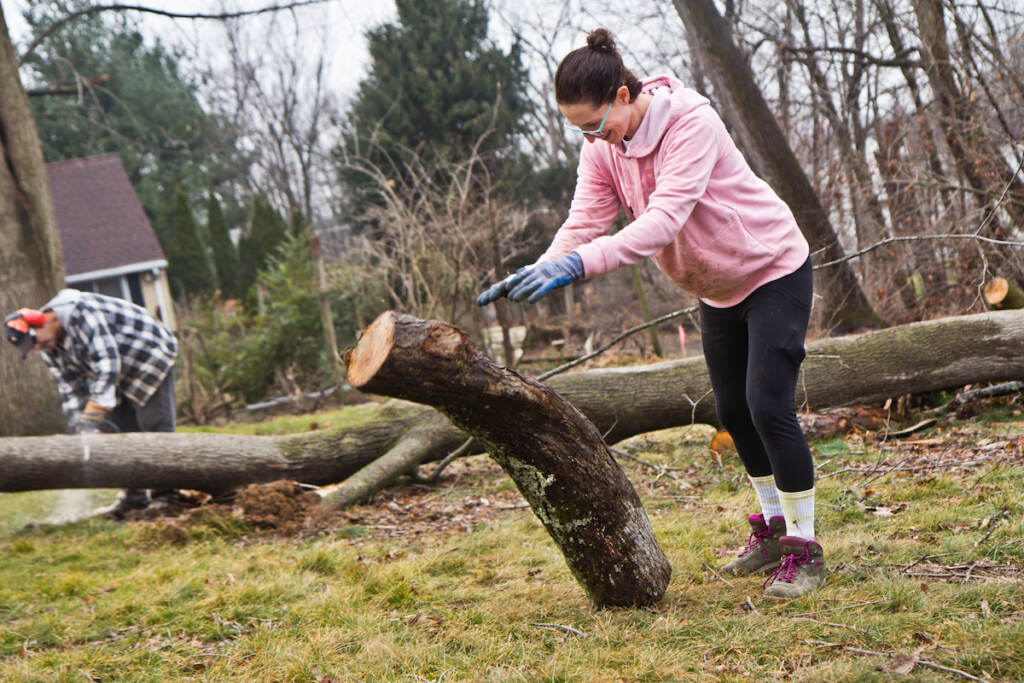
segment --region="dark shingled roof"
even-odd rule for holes
[[[67,276],[101,270],[117,268],[166,258],[117,154],[107,155],[49,163],[47,169]]]

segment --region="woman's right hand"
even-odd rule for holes
[[[507,296],[509,292],[525,278],[533,265],[520,267],[514,274],[510,275],[503,280],[493,285],[487,289],[478,296],[476,301],[479,306],[483,306],[494,302],[503,297]]]

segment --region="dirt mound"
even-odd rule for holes
[[[528,506],[516,490],[502,490],[480,495],[478,485],[504,478],[501,468],[482,457],[452,464],[437,488],[418,485],[399,486],[379,493],[366,503],[338,512],[322,507],[318,494],[295,482],[284,480],[263,484],[252,484],[215,498],[198,492],[181,492],[167,500],[159,500],[145,509],[131,512],[127,519],[152,523],[158,542],[183,543],[188,541],[190,528],[202,526],[230,534],[253,534],[283,538],[299,538],[337,532],[354,543],[384,538],[408,543],[426,537],[437,538],[468,531],[511,510],[527,510]],[[463,480],[474,482],[472,486],[458,485]]]
[[[124,519],[132,521],[148,521],[160,524],[166,531],[167,540],[174,542],[185,541],[187,528],[208,523],[211,518],[235,518],[251,529],[277,536],[295,536],[318,532],[325,523],[318,495],[293,481],[281,480],[264,484],[251,484],[222,496],[215,498],[201,492],[181,491],[156,498],[148,507],[126,513]]]
[[[306,526],[307,521],[316,516],[320,499],[318,495],[291,481],[283,480],[264,484],[251,484],[238,491],[235,497],[233,509],[247,525],[257,529],[273,530],[285,534],[292,534]]]

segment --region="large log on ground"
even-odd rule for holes
[[[859,403],[870,403],[905,394],[917,394],[961,387],[972,383],[1009,381],[1024,378],[1024,310],[991,312],[912,323],[871,332],[809,342],[797,388],[796,403],[802,409],[816,410]],[[702,357],[633,367],[609,368],[556,376],[546,383],[576,405],[613,443],[636,434],[696,422],[716,423],[714,399]]]
[[[648,605],[661,600],[671,574],[669,562],[654,537],[639,498],[594,425],[571,404],[548,387],[494,363],[475,348],[466,334],[446,323],[422,320],[389,312],[380,316],[361,336],[357,347],[349,354],[349,383],[357,389],[432,405],[484,445],[491,458],[498,462],[517,486],[564,555],[571,570],[595,606]]]
[[[287,437],[249,437],[195,434],[131,434],[94,436],[89,463],[83,463],[80,439],[70,436],[0,438],[0,491],[102,487],[191,488],[213,492],[286,477],[313,484],[338,483],[402,444],[410,433],[432,433],[430,444],[421,445],[420,461],[439,458],[458,447],[467,437],[437,412],[424,406],[396,401],[378,416],[361,424]],[[889,397],[958,388],[971,383],[1012,381],[1024,378],[1024,311],[1020,309],[949,318],[894,327],[865,334],[809,342],[798,389],[797,404],[814,409],[879,401]],[[706,369],[702,357],[635,367],[609,368],[554,376],[546,383],[575,405],[612,443],[636,434],[692,422],[716,422]]]
[[[217,434],[163,433],[90,434],[85,437],[65,435],[0,439],[0,491],[77,488],[121,488],[194,489],[216,494],[249,484],[288,479],[322,486],[344,480],[388,450],[410,430],[437,424],[450,438],[435,443],[428,457],[442,457],[465,438],[432,408],[395,400],[372,417],[356,425],[290,436],[245,436]]]

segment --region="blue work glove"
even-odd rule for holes
[[[483,306],[494,302],[503,297],[507,296],[512,286],[518,283],[528,270],[532,268],[532,265],[519,268],[515,273],[507,277],[501,281],[491,286],[479,295],[476,301],[479,306]]]
[[[539,263],[532,266],[525,272],[516,274],[516,280],[510,284],[507,296],[511,301],[520,301],[526,298],[529,303],[535,303],[550,291],[560,288],[584,277],[584,270],[581,257],[574,251],[558,259]]]

